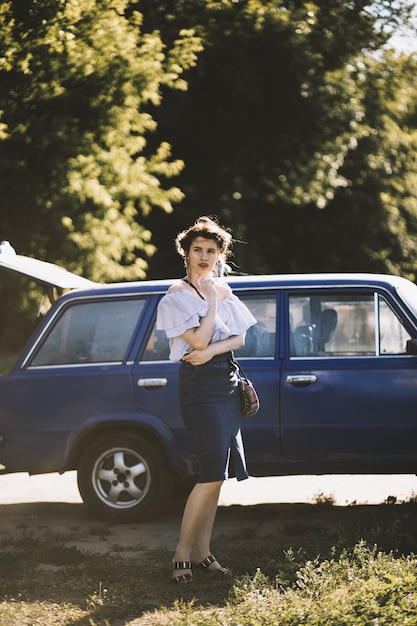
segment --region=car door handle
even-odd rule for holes
[[[309,384],[317,382],[317,376],[315,375],[288,375],[286,378],[286,382],[291,384],[298,385],[309,385]]]
[[[138,387],[161,387],[165,386],[168,382],[166,378],[147,378],[143,379],[138,379],[137,384]]]

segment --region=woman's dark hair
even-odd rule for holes
[[[178,234],[175,241],[177,251],[184,259],[188,253],[194,238],[201,237],[215,241],[221,257],[224,262],[231,253],[232,236],[229,231],[219,225],[215,219],[206,216],[202,216],[197,219],[194,225]]]

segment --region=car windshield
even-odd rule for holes
[[[397,292],[399,296],[417,318],[417,287],[414,283],[410,282],[405,284],[404,284],[397,288]]]

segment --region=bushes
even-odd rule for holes
[[[265,576],[259,569],[253,577],[242,578],[233,589],[231,600],[224,609],[203,609],[190,611],[190,606],[184,607],[176,614],[170,613],[170,626],[215,626],[219,624],[238,626],[334,626],[394,625],[409,626],[417,624],[417,559],[413,556],[395,558],[392,553],[386,554],[379,551],[376,546],[371,548],[361,540],[351,552],[345,551],[326,560],[307,561],[297,572],[295,582],[286,588]],[[289,554],[291,562],[294,555]]]

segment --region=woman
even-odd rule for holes
[[[200,217],[194,225],[176,236],[176,248],[185,261],[186,276],[170,288],[159,304],[158,311],[157,328],[165,330],[170,342],[170,360],[181,361],[179,376],[181,413],[195,448],[200,468],[198,481],[188,497],[184,512],[179,539],[174,556],[172,580],[177,583],[188,583],[192,581],[194,568],[198,568],[230,578],[230,570],[222,566],[211,553],[210,544],[221,485],[228,476],[229,461],[233,462],[233,469],[238,481],[248,478],[240,429],[240,400],[237,385],[236,369],[232,361],[232,351],[243,345],[246,330],[257,321],[242,302],[234,295],[225,281],[219,278],[219,268],[223,267],[229,254],[232,241],[232,235],[208,217]]]

